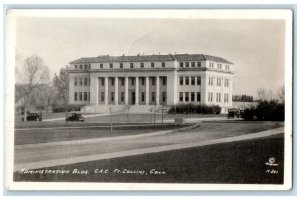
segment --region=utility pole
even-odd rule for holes
[[[111,105],[110,108],[110,132],[112,135],[112,114]]]

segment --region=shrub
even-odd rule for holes
[[[253,107],[245,109],[243,114],[242,116],[244,120],[248,120],[248,121],[252,120],[267,121],[284,121],[284,103],[279,103],[278,101],[274,100],[270,101],[260,101],[257,106],[258,107]]]
[[[75,111],[80,111],[81,107],[85,105],[83,104],[71,104],[67,106],[67,108],[68,112]],[[59,112],[65,112],[65,107],[62,105],[56,105],[56,106],[52,108],[52,112],[54,113]]]
[[[169,113],[173,113],[190,114],[220,114],[221,112],[221,107],[217,105],[207,106],[209,105],[195,104],[177,104],[179,105],[171,106],[170,110],[169,108]]]

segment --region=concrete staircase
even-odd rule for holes
[[[157,113],[161,113],[162,112],[167,113],[170,107],[169,106],[165,106],[157,105],[156,107],[153,105],[109,105],[90,105],[83,107],[81,110],[81,112],[92,113],[109,113],[110,111],[110,106],[111,108],[111,112],[114,113],[142,113],[151,113],[155,112],[155,108]]]

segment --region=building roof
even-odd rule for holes
[[[201,54],[177,54],[171,55],[173,54],[170,54],[166,55],[147,55],[127,56],[115,56],[103,55],[96,57],[87,57],[78,59],[71,62],[69,63],[72,64],[88,63],[115,62],[149,62],[168,61],[176,61],[174,60],[183,61],[204,61],[208,60],[218,62],[233,64],[225,59],[219,57]]]

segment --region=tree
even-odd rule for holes
[[[58,76],[55,74],[53,82],[54,87],[56,87],[57,91],[57,98],[61,100],[62,100],[64,107],[65,115],[66,119],[68,115],[68,96],[69,98],[68,89],[68,76],[67,72],[65,68],[62,68],[60,71]],[[66,124],[68,123],[66,120]]]
[[[36,55],[32,55],[24,60],[23,67],[24,68],[20,69],[20,74],[23,74],[20,78],[21,80],[24,84],[24,88],[22,92],[22,102],[24,110],[24,121],[26,121],[27,109],[31,102],[32,104],[32,96],[35,90],[47,84],[50,79],[50,73],[49,68],[45,65],[44,61],[40,57]]]
[[[284,102],[285,100],[285,89],[283,86],[279,88],[278,92],[277,96],[278,94],[278,99],[280,102]]]

